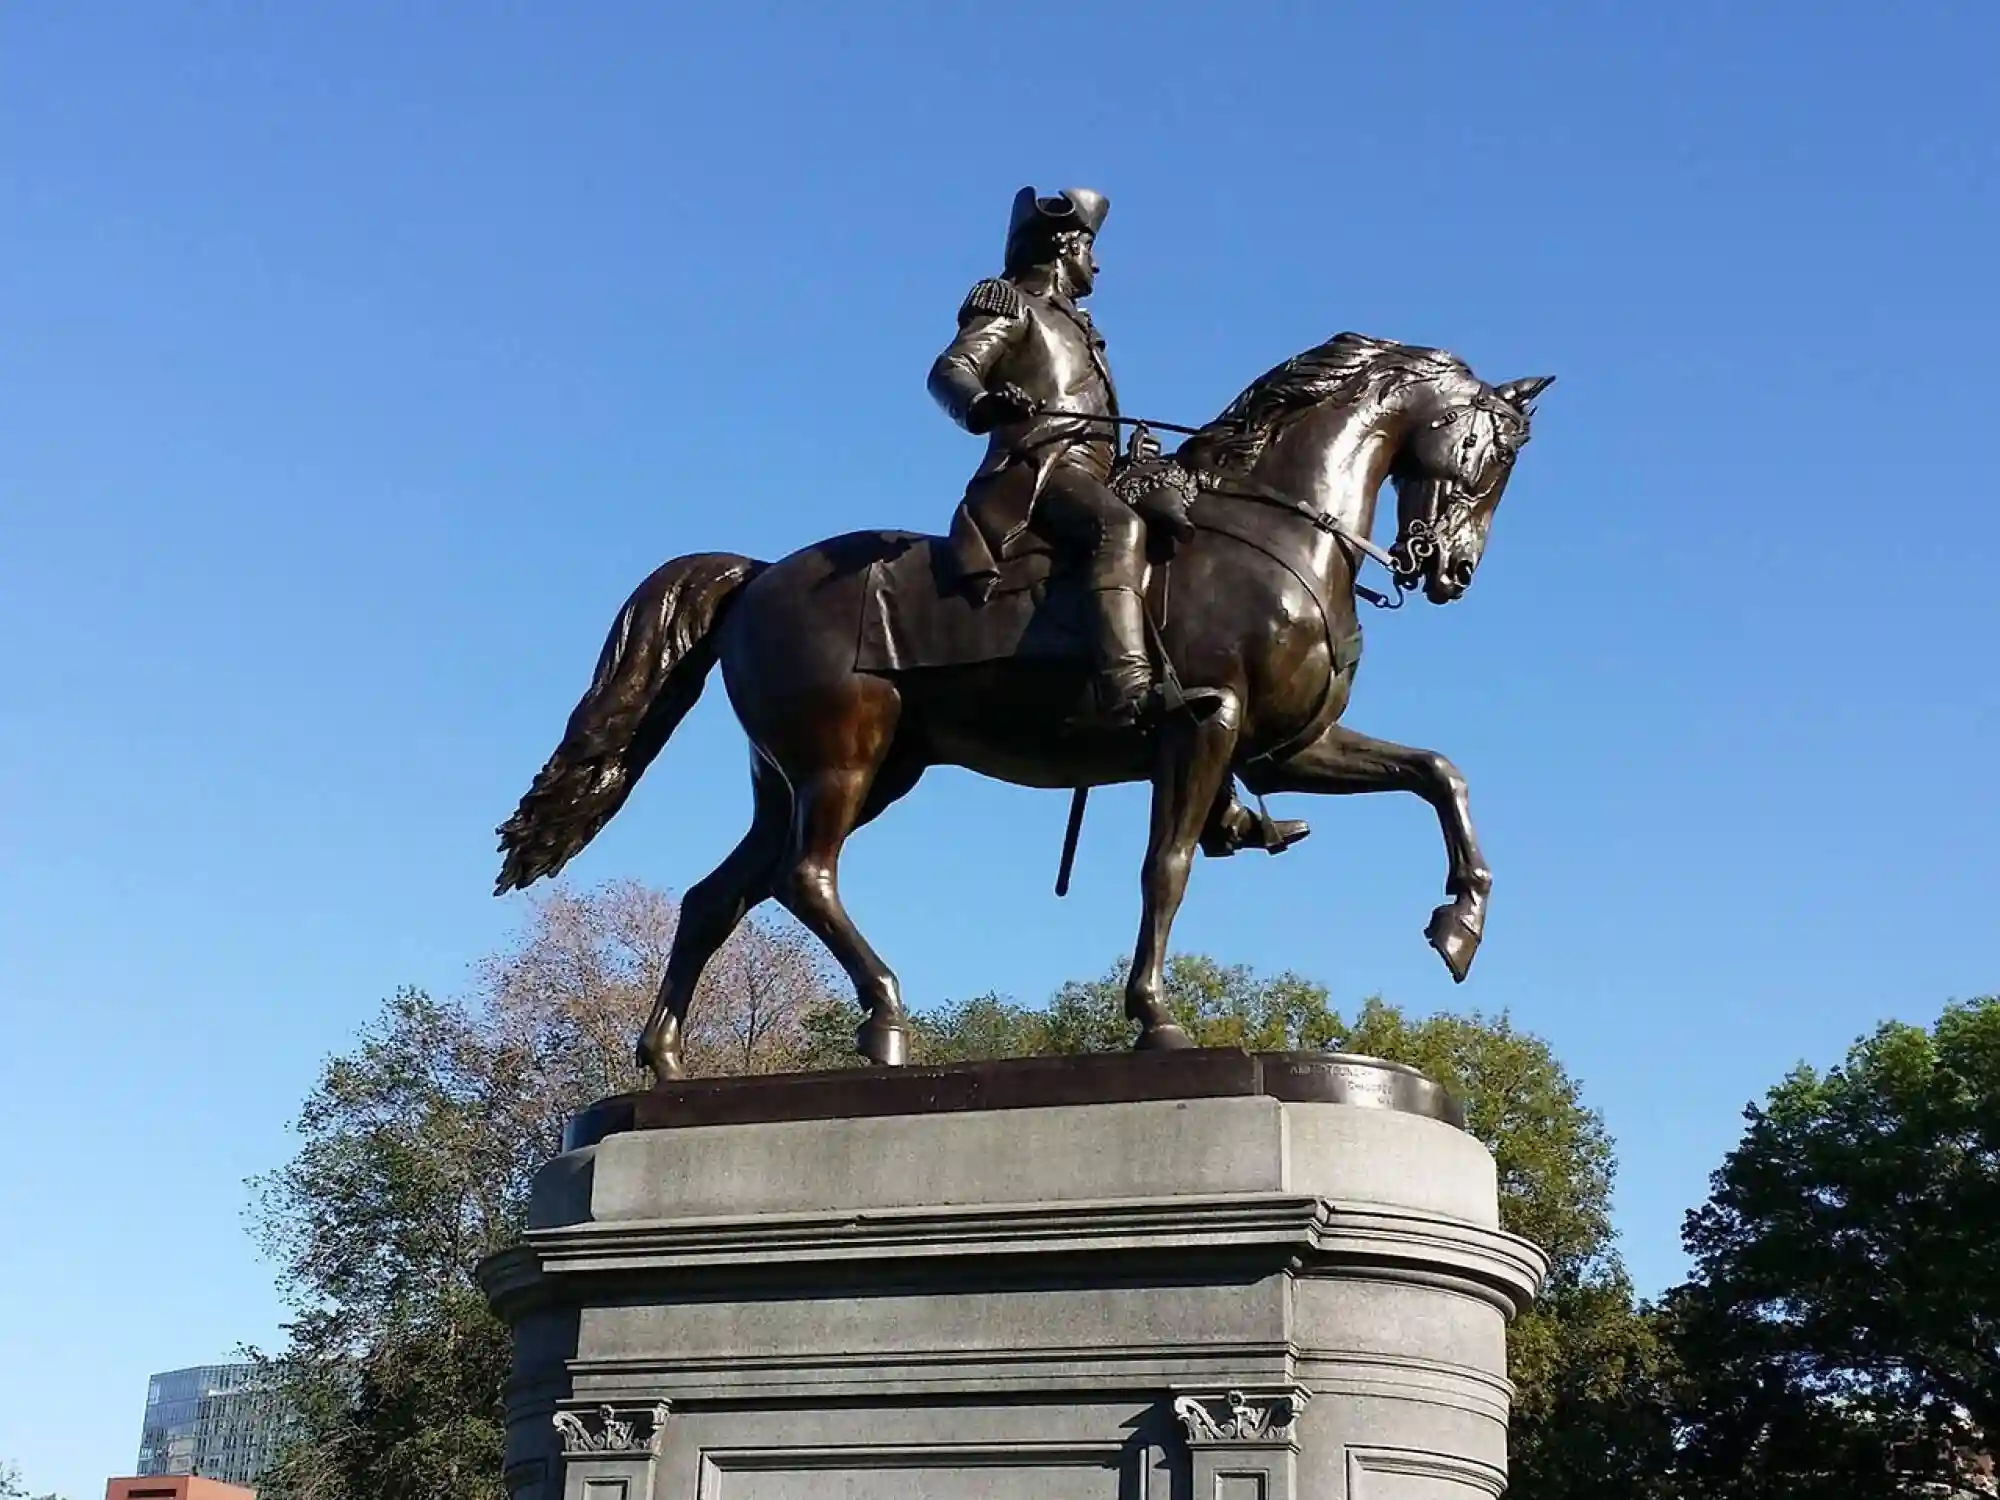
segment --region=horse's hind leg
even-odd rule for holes
[[[861,819],[876,768],[823,768],[795,785],[791,846],[773,888],[777,899],[823,943],[852,981],[866,1015],[857,1037],[857,1050],[871,1062],[898,1066],[907,1060],[908,1029],[897,978],[867,942],[846,912],[838,891],[838,859],[847,836]]]
[[[791,819],[791,795],[780,774],[761,757],[753,754],[753,824],[719,867],[688,890],[683,899],[668,962],[652,1012],[640,1034],[636,1049],[638,1062],[662,1082],[685,1076],[682,1035],[687,1013],[706,966],[754,907],[771,895],[771,882],[784,852]]]
[[[838,860],[850,832],[914,785],[922,764],[905,762],[895,754],[894,740],[901,707],[896,689],[884,680],[856,677],[823,701],[817,720],[776,726],[765,747],[788,777],[793,801],[788,843],[772,882],[771,892],[826,948],[851,980],[866,1015],[856,1040],[859,1053],[872,1062],[894,1065],[907,1061],[908,1028],[897,978],[861,934],[844,908],[838,889]]]
[[[1437,752],[1371,738],[1335,724],[1310,745],[1277,766],[1250,778],[1253,790],[1313,792],[1336,795],[1407,790],[1429,801],[1438,816],[1448,855],[1447,893],[1454,899],[1434,910],[1425,934],[1457,981],[1466,978],[1481,939],[1492,878],[1472,828],[1466,782],[1453,763]]]

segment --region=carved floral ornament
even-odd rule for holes
[[[1173,1406],[1191,1444],[1292,1442],[1297,1417],[1308,1396],[1303,1390],[1246,1396],[1242,1391],[1233,1390],[1222,1396],[1179,1396]]]
[[[668,1403],[661,1402],[648,1407],[618,1409],[607,1404],[593,1411],[558,1411],[552,1416],[553,1424],[561,1435],[565,1452],[569,1454],[590,1454],[653,1453],[670,1410]]]

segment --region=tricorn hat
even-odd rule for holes
[[[1082,229],[1095,237],[1108,214],[1109,203],[1105,195],[1087,188],[1069,188],[1051,196],[1038,196],[1034,187],[1022,187],[1015,197],[1008,231],[1006,248],[1010,257],[1020,237],[1031,231],[1058,232],[1069,229]]]

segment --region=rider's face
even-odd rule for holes
[[[1071,230],[1059,236],[1057,242],[1058,260],[1070,285],[1078,295],[1087,295],[1093,288],[1099,266],[1094,254],[1094,239],[1089,233]]]

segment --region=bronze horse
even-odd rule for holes
[[[1167,942],[1204,825],[1233,802],[1232,773],[1255,793],[1414,791],[1437,811],[1448,856],[1447,901],[1433,912],[1426,937],[1462,981],[1481,938],[1492,878],[1472,832],[1465,779],[1443,755],[1370,738],[1341,726],[1357,656],[1356,575],[1385,478],[1398,492],[1398,537],[1387,554],[1399,577],[1438,604],[1458,599],[1470,584],[1546,376],[1488,386],[1447,353],[1344,333],[1266,373],[1173,456],[1200,484],[1192,531],[1166,566],[1171,587],[1158,641],[1181,683],[1216,690],[1209,712],[1176,714],[1137,730],[1083,731],[1072,723],[1087,682],[1087,662],[1013,658],[903,672],[859,669],[856,632],[883,560],[933,540],[864,532],[815,543],[771,565],[724,553],[677,557],[650,575],[621,610],[563,740],[501,831],[500,893],[555,873],[614,815],[721,663],[728,696],[753,748],[753,825],[721,865],[688,890],[657,1003],[637,1042],[638,1059],[662,1080],[682,1076],[681,1027],[705,965],[754,906],[774,897],[823,942],[853,982],[865,1012],[857,1050],[875,1063],[902,1063],[908,1030],[897,979],[851,921],[838,895],[838,859],[848,834],[910,791],[930,765],[953,764],[1024,786],[1072,788],[1150,779],[1154,793],[1142,874],[1143,915],[1125,997],[1140,1049],[1190,1045],[1162,999]]]

